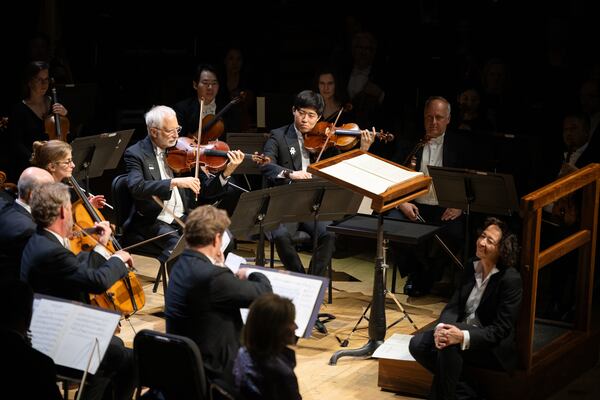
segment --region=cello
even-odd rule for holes
[[[127,275],[116,282],[107,290],[104,293],[90,296],[91,304],[104,308],[121,312],[125,317],[129,317],[143,307],[145,303],[145,295],[136,275],[130,270]],[[81,235],[95,224],[105,220],[100,211],[93,207],[87,198],[82,189],[74,177],[70,177],[69,180],[74,190],[80,199],[73,205],[73,218],[75,223],[74,232],[74,237],[71,241],[71,247],[76,254],[80,251],[91,250],[97,241],[87,234]],[[106,248],[112,253],[123,248],[115,238],[107,244]]]

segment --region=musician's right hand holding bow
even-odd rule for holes
[[[199,194],[200,192],[200,179],[193,177],[179,177],[171,179],[170,189],[177,188],[184,188],[191,189],[194,193]]]

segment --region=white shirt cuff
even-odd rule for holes
[[[219,178],[221,185],[221,186],[225,186],[228,183],[231,176],[227,177],[225,177],[221,174],[219,174]]]
[[[112,253],[109,252],[105,247],[98,245],[97,245],[94,247],[94,251],[98,253],[104,257],[106,259],[108,259],[110,256],[111,258]]]
[[[470,345],[470,335],[468,330],[462,330],[463,334],[463,341],[461,344],[461,350],[464,350],[462,351],[469,349]]]

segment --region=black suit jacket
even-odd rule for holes
[[[5,278],[10,278],[19,279],[22,252],[29,239],[34,233],[36,229],[36,225],[30,213],[15,201],[14,203],[6,204],[0,211],[0,279]]]
[[[35,292],[76,301],[89,302],[89,293],[98,294],[104,292],[118,280],[126,275],[127,270],[123,262],[117,257],[112,257],[107,260],[96,251],[82,252],[77,256],[72,252],[64,247],[54,235],[42,228],[38,228],[25,247],[22,258],[21,269],[21,280],[28,282]]]
[[[468,326],[461,323],[460,328],[469,330],[470,339],[470,349],[476,350],[489,349],[496,357],[505,370],[511,370],[515,368],[517,363],[517,355],[515,339],[515,326],[520,309],[522,296],[522,283],[520,273],[514,268],[499,268],[499,272],[491,276],[476,312],[477,316],[483,327]],[[455,324],[463,321],[466,316],[465,311],[466,302],[475,284],[474,265],[472,260],[466,263],[460,287],[456,290],[448,303],[441,313],[439,321],[448,324]]]
[[[124,156],[125,163],[128,176],[128,185],[134,200],[135,211],[131,220],[131,224],[137,226],[146,226],[154,224],[162,209],[152,198],[153,194],[163,200],[167,200],[171,197],[170,179],[161,179],[157,158],[150,137],[146,137],[127,149]],[[199,176],[201,183],[200,203],[203,197],[214,196],[224,190],[217,175],[209,179],[203,172]],[[189,189],[182,189],[176,188],[179,192],[184,203],[185,212],[195,207],[194,193]]]
[[[445,134],[444,139],[442,159],[442,163],[443,167],[462,168],[472,167],[468,162],[472,157],[471,149],[464,135],[448,131]],[[402,165],[410,153],[418,143],[415,141],[413,142],[401,144],[399,149],[392,158],[393,161]],[[423,148],[421,147],[415,154],[417,159],[416,162],[416,166],[417,170],[420,170],[421,160],[422,160]]]
[[[182,130],[180,133],[181,136],[186,136],[197,133],[199,121],[200,107],[197,96],[193,96],[177,103],[172,107],[176,112],[177,118]],[[232,123],[232,120],[236,111],[235,109],[230,109],[221,115],[221,120],[226,128],[235,128],[236,124]],[[216,100],[216,108],[217,114],[221,109],[220,104],[224,104],[227,102],[221,102],[222,98],[219,95]],[[217,139],[224,140],[224,134]],[[206,121],[203,119],[203,126]],[[203,133],[205,130],[203,127]],[[231,129],[226,131],[232,131]]]
[[[243,325],[239,309],[249,307],[253,300],[262,294],[271,292],[271,284],[263,274],[252,273],[245,281],[237,278],[229,269],[213,265],[205,255],[187,248],[175,263],[171,272],[165,302],[166,326],[167,332],[186,336],[194,340],[199,346],[208,375],[212,378],[220,377],[230,379],[234,360],[240,345],[240,333]]]
[[[284,170],[298,171],[302,169],[302,157],[300,144],[293,123],[276,129],[270,132],[270,136],[265,143],[263,152],[265,156],[270,158],[271,162],[260,167],[261,172],[266,178],[270,184],[280,184],[288,182],[288,180],[276,177]],[[340,154],[337,149],[333,148],[325,151],[322,160],[333,155]]]

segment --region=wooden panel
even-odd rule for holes
[[[592,235],[589,230],[583,230],[577,232],[574,234],[549,247],[540,253],[539,258],[539,269],[540,269],[568,253],[584,245],[590,241]]]
[[[378,384],[382,389],[405,394],[421,396],[426,397],[430,390],[432,379],[432,374],[415,361],[410,361],[383,359],[379,359]]]

